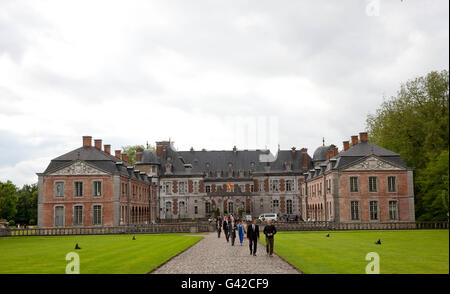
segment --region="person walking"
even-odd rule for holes
[[[218,235],[218,238],[220,238],[222,229],[222,217],[220,216],[218,216],[216,220],[216,227]]]
[[[238,228],[239,240],[242,247],[244,239],[244,234],[246,231],[244,226],[240,221],[238,224]]]
[[[229,242],[229,223],[227,215],[226,217],[225,215],[224,220],[222,226],[223,227],[223,231],[225,235],[226,241]]]
[[[266,238],[266,251],[268,256],[272,257],[273,255],[274,240],[274,236],[277,232],[275,227],[272,223],[272,221],[270,218],[267,222],[267,224],[264,229],[263,232],[265,234]]]
[[[260,235],[259,231],[259,227],[256,223],[256,219],[254,219],[251,225],[248,226],[247,233],[247,237],[249,240],[250,255],[256,256],[257,248],[257,243],[259,239]]]
[[[229,227],[229,232],[231,240],[231,245],[234,246],[236,237],[237,226],[235,221],[234,218],[231,218],[230,224]]]

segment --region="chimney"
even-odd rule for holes
[[[142,160],[143,151],[145,151],[141,148],[137,148],[139,149],[136,149],[136,163],[139,162],[143,161]]]
[[[292,156],[294,162],[296,159],[296,147],[292,147],[291,149],[292,151]]]
[[[121,152],[121,150],[115,150],[115,157],[120,158],[118,159],[122,159]]]
[[[90,136],[84,136],[82,137],[83,139],[83,147],[91,147],[92,145],[92,137]]]
[[[356,146],[354,145],[358,144],[358,136],[354,135],[355,136],[351,136],[352,146]]]
[[[109,154],[111,154],[111,145],[107,144],[105,144],[104,147],[104,151]]]
[[[360,141],[363,142],[367,142],[368,140],[368,133],[366,132],[361,132],[359,133],[360,137]]]
[[[332,150],[328,150],[326,156],[327,161],[329,159],[333,156],[333,150],[331,149]]]
[[[306,171],[308,169],[307,154],[307,148],[303,148],[299,151],[301,151],[302,157],[301,162],[302,160],[301,164],[302,170]]]
[[[100,139],[96,139],[94,140],[95,148],[97,148],[99,150],[103,149],[102,148],[102,140]]]
[[[158,141],[160,142],[156,142],[156,155],[158,156],[162,156],[168,146],[169,146],[170,142],[168,141]]]
[[[333,156],[332,157],[337,155],[339,152],[337,147],[335,146],[333,150]]]
[[[343,141],[343,147],[344,151],[348,150],[349,148],[349,141]]]
[[[237,153],[237,149],[235,145],[233,148],[233,153],[236,157]]]
[[[128,164],[129,160],[128,155],[124,153],[123,155],[122,153],[122,161],[127,162]]]

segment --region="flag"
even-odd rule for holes
[[[230,191],[233,191],[232,186],[229,182],[228,184],[228,188],[229,186]]]

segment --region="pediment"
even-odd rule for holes
[[[109,174],[99,169],[93,167],[81,161],[77,161],[72,164],[68,166],[51,173],[50,175],[106,175]]]
[[[401,170],[405,169],[392,164],[373,156],[366,158],[366,159],[355,164],[345,169],[346,170]]]

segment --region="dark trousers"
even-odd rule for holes
[[[274,242],[274,238],[270,238],[266,237],[266,252],[270,255],[274,254],[273,253]]]
[[[231,245],[234,246],[235,241],[236,237],[236,233],[235,232],[231,232],[231,237],[230,235],[231,239]]]
[[[228,230],[224,230],[225,236],[228,243],[229,241],[229,234]]]
[[[257,239],[249,239],[249,243],[250,253],[252,254],[256,254],[257,248]]]
[[[220,238],[221,234],[221,229],[220,228],[217,230],[218,234],[218,238]]]

